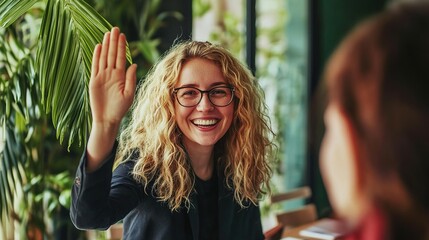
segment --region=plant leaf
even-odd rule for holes
[[[0,25],[1,27],[6,28],[7,27],[13,23],[25,13],[36,3],[40,1],[41,0],[18,0],[20,1],[14,0],[2,0],[0,3]]]
[[[62,144],[64,139],[69,138],[68,144],[69,148],[75,140],[79,140],[79,146],[86,143],[88,132],[91,122],[88,88],[93,50],[96,44],[102,41],[104,33],[111,29],[111,25],[89,5],[84,0],[48,0],[41,26],[39,46],[38,45],[37,63],[42,95],[42,104],[47,113],[52,113],[52,120],[57,132],[57,136]],[[128,49],[127,58],[131,63],[131,56]]]

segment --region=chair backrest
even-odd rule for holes
[[[283,229],[284,229],[283,225],[279,224],[274,227],[270,229],[265,232],[264,233],[264,240],[280,240],[282,237]]]
[[[296,209],[280,212],[276,213],[276,217],[279,224],[283,225],[286,228],[290,228],[312,222],[317,220],[317,212],[316,208],[314,204],[310,203]],[[304,186],[296,189],[290,190],[289,191],[271,196],[271,203],[279,203],[285,201],[293,200],[298,199],[306,199],[310,198],[312,194],[311,190],[308,186]]]

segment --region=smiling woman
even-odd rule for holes
[[[190,89],[185,86],[194,86],[205,89],[209,94],[205,97],[201,90],[194,88],[189,88],[198,93],[198,97],[185,97],[190,94],[182,95],[176,95],[175,110],[175,116],[178,127],[183,135],[182,142],[191,157],[191,163],[196,174],[200,178],[204,180],[210,179],[213,171],[214,163],[212,153],[215,145],[225,134],[230,127],[232,122],[235,105],[231,104],[233,97],[231,89],[225,86],[227,83],[218,66],[214,63],[206,59],[195,58],[186,62],[183,66],[177,83],[178,89]],[[202,156],[203,153],[206,156],[204,160],[200,159],[194,162],[192,156]],[[192,102],[193,98],[193,104],[184,107],[182,103],[186,100]],[[196,153],[192,151],[199,149]],[[230,94],[225,94],[227,90]],[[218,102],[220,105],[213,103]],[[223,97],[215,97],[219,95]]]
[[[222,47],[205,42],[190,41],[177,44],[151,69],[135,98],[131,120],[122,132],[119,143],[115,142],[121,120],[132,103],[134,96],[136,65],[125,68],[125,37],[116,27],[106,34],[103,43],[95,47],[90,85],[90,95],[93,120],[93,126],[86,150],[77,171],[77,180],[73,188],[71,219],[78,228],[89,228],[104,229],[124,218],[124,238],[153,239],[263,239],[258,201],[268,187],[271,173],[270,162],[273,145],[271,141],[272,134],[261,89],[248,69]],[[115,159],[119,163],[112,176],[112,168]]]

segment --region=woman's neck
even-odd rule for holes
[[[209,146],[205,147],[201,146],[189,146],[191,145],[184,143],[185,147],[190,159],[191,165],[196,176],[202,180],[207,180],[211,178],[213,173],[214,165],[214,160],[213,156],[214,146]]]

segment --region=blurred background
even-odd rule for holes
[[[108,231],[81,231],[74,228],[69,219],[70,193],[76,167],[85,146],[91,122],[87,88],[92,50],[95,44],[101,41],[103,33],[113,26],[119,26],[126,35],[129,43],[128,60],[139,64],[138,77],[142,82],[149,67],[176,41],[191,39],[217,43],[226,47],[252,70],[264,91],[279,149],[274,160],[272,186],[274,193],[303,186],[310,186],[313,192],[310,201],[316,204],[319,218],[332,213],[318,168],[318,152],[323,130],[323,86],[320,82],[325,62],[339,42],[357,22],[383,9],[391,1],[296,0],[76,0],[31,0],[25,1],[3,0],[0,4],[0,226],[0,239],[105,239],[111,237]],[[274,225],[272,216],[275,211],[291,206],[274,205],[265,200],[261,204],[264,229]]]

